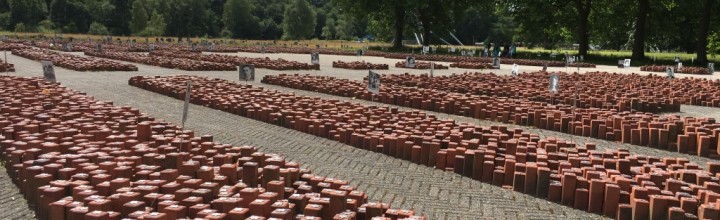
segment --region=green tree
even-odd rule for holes
[[[47,10],[47,6],[43,0],[8,0],[9,11],[11,14],[11,24],[16,24],[21,23],[25,26],[31,27],[35,27],[38,23],[46,18]]]
[[[322,29],[322,38],[330,40],[335,39],[336,31],[337,33],[335,22],[333,18],[329,18],[326,20],[326,24]]]
[[[26,30],[24,23],[19,23],[15,25],[15,27],[14,31],[17,32],[25,32]]]
[[[110,0],[85,0],[87,9],[92,17],[92,22],[97,22],[107,27],[111,19],[109,15],[115,10],[115,6],[110,3]]]
[[[649,4],[649,0],[638,0],[638,8],[636,17],[635,22],[635,29],[633,37],[634,41],[632,51],[632,58],[639,60],[645,58],[645,49],[646,31],[647,17],[650,9]]]
[[[424,2],[421,0],[398,0],[388,1],[366,0],[333,0],[346,12],[342,13],[357,17],[366,17],[370,14],[375,13],[381,13],[383,19],[370,21],[369,23],[374,25],[376,31],[382,29],[382,27],[391,27],[394,38],[393,48],[402,48],[402,41],[405,36],[405,28],[407,24],[409,15],[414,15],[416,11],[412,6]],[[345,18],[338,17],[336,21],[339,29],[341,23],[347,23]],[[383,25],[376,23],[378,21],[383,23]]]
[[[501,13],[502,9],[499,6],[497,10],[492,10],[496,7],[483,7],[480,5],[471,7],[465,12],[466,14],[462,20],[458,21],[455,27],[455,36],[465,44],[473,44],[476,42],[481,42],[486,40],[490,35],[495,23],[498,21],[497,13]],[[510,13],[506,11],[502,13]],[[520,36],[524,35],[515,35]]]
[[[253,15],[251,13],[253,6],[246,0],[228,0],[225,5],[223,16],[223,22],[225,25],[225,29],[232,33],[232,37],[241,38],[248,38],[255,39],[260,37],[260,26],[259,19]]]
[[[413,15],[416,19],[417,24],[423,36],[423,45],[428,45],[434,42],[441,42],[437,39],[449,35],[448,31],[454,27],[458,21],[462,20],[466,11],[468,5],[479,4],[486,4],[486,1],[482,0],[427,0],[425,1],[418,1],[413,3],[414,9],[414,14]]]
[[[189,37],[204,36],[208,31],[208,12],[209,2],[206,0],[167,0],[158,2],[158,12],[162,14],[167,25],[165,33],[172,36],[185,37]]]
[[[638,27],[642,30],[648,29],[637,25],[637,16],[638,4],[636,0],[595,0],[593,3],[594,6],[592,15],[588,24],[592,27],[602,27],[601,31],[594,31],[590,36],[590,41],[594,44],[600,45],[603,49],[626,50],[635,46],[635,32]],[[620,8],[625,10],[616,10]],[[571,27],[565,27],[570,29]]]
[[[130,23],[130,28],[132,33],[138,33],[142,31],[147,27],[148,21],[148,14],[146,10],[146,6],[144,4],[143,0],[134,0],[132,4],[132,17]]]
[[[701,17],[700,25],[698,33],[697,46],[696,52],[697,56],[697,60],[699,64],[703,65],[707,63],[708,38],[710,25],[711,20],[713,3],[716,2],[713,0],[705,0],[703,4],[703,9]]]
[[[80,0],[52,0],[50,7],[50,20],[53,22],[65,32],[74,33],[80,32],[84,33],[88,31],[92,18],[92,17],[84,1]]]
[[[45,19],[47,20],[44,20],[39,23],[37,31],[41,33],[52,33],[57,32],[57,31],[54,24],[49,19]]]
[[[284,17],[293,19],[285,19],[283,27],[284,27],[284,34],[283,38],[290,39],[306,39],[311,38],[314,32],[316,24],[316,15],[314,11],[310,6],[306,0],[291,0],[289,4],[285,9]]]
[[[590,34],[589,19],[592,9],[593,4],[593,0],[574,0],[574,5],[577,12],[577,25],[576,32],[577,40],[579,47],[578,54],[586,57],[589,49],[590,39]]]
[[[377,12],[373,12],[368,15],[367,20],[367,32],[375,37],[376,40],[387,42],[392,42],[395,36],[393,32],[392,17],[385,16],[383,13]],[[397,42],[401,44],[403,42]],[[395,42],[392,43],[395,44]]]
[[[95,35],[108,35],[109,33],[108,28],[103,25],[97,22],[93,22],[90,26],[88,32],[88,34]]]
[[[224,10],[224,6],[227,0],[211,0],[208,13],[208,35],[212,37],[218,37],[224,28],[223,17]]]
[[[499,43],[501,47],[506,44],[510,45],[516,39],[512,39],[516,36],[517,28],[512,17],[505,11],[500,10],[494,14],[496,14],[495,21],[491,23],[492,26],[489,33],[488,37],[493,39],[492,43]]]
[[[11,26],[12,22],[11,14],[10,12],[6,12],[4,13],[0,13],[0,29],[5,30],[9,30]]]
[[[287,4],[288,0],[249,0],[251,5],[259,6],[263,7],[252,7],[252,14],[257,17],[260,22],[260,30],[262,39],[278,39],[282,37],[283,33],[283,29],[282,25],[284,18],[284,11]]]
[[[109,21],[103,23],[109,28],[111,33],[115,35],[121,35],[125,36],[131,34],[128,19],[132,17],[131,14],[131,0],[110,0],[110,4],[112,5],[112,10],[109,15],[105,15]]]
[[[165,33],[166,24],[163,16],[161,15],[156,11],[154,11],[146,28],[141,32],[137,35],[144,36],[163,36]]]
[[[0,0],[0,13],[1,11],[0,15],[0,29],[6,30],[10,27],[12,23],[10,9],[9,5],[8,0]]]

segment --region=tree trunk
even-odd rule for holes
[[[421,21],[423,38],[422,41],[422,45],[425,46],[429,46],[430,44],[430,38],[431,25],[428,16],[427,12],[426,12],[422,9],[420,10],[419,11],[419,20]]]
[[[577,29],[579,48],[579,55],[587,56],[587,53],[589,49],[589,39],[588,22],[591,8],[591,4],[592,0],[575,0],[577,9],[579,14],[579,23]]]
[[[393,44],[393,48],[399,49],[403,47],[403,43],[402,42],[404,38],[405,15],[405,8],[400,5],[396,5],[394,11],[395,19],[394,30],[395,40]]]
[[[707,41],[708,36],[710,21],[711,12],[712,4],[714,0],[705,0],[704,3],[703,12],[701,20],[698,38],[697,51],[697,61],[699,65],[704,65],[708,62],[707,57],[707,47],[708,39]]]
[[[431,35],[430,31],[430,27],[429,23],[424,23],[423,26],[423,46],[428,46],[430,45]]]
[[[646,27],[646,22],[649,9],[649,0],[638,0],[638,13],[636,17],[636,21],[634,35],[634,40],[632,52],[632,59],[640,60],[645,58],[645,49]]]

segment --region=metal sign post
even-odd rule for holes
[[[570,72],[569,71],[569,56],[567,52],[565,53],[566,73]]]
[[[182,120],[181,125],[182,123],[182,129],[184,132],[185,124],[187,117],[188,111],[191,94],[191,84],[192,84],[190,80],[189,79],[186,83],[186,90],[184,106],[183,111]]]
[[[430,64],[430,78],[432,78],[434,73],[435,64],[436,63],[432,62]]]
[[[577,102],[579,97],[578,92],[578,86],[577,79],[574,83],[574,95],[573,100],[572,115],[573,119],[572,120],[573,122],[576,118],[576,114]],[[574,136],[576,135],[571,135],[571,143],[575,144],[574,143]],[[573,133],[575,133],[574,131],[573,129]],[[578,72],[579,74],[579,71]]]
[[[4,51],[4,57],[5,67],[5,71],[6,75],[9,75],[9,70],[7,56],[7,51]]]

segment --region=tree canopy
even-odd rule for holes
[[[683,1],[669,0],[410,0],[380,0],[0,0],[0,29],[58,33],[102,33],[106,30],[113,35],[197,37],[227,37],[247,39],[311,39],[374,40],[390,42],[397,48],[407,45],[496,43],[501,44],[513,43],[531,47],[555,48],[573,48],[583,55],[595,49],[632,50],[634,59],[643,59],[646,51],[668,51],[697,53],[699,63],[704,62],[720,50],[720,25],[716,25],[720,17],[720,3],[713,0]]]

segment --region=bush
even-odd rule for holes
[[[14,31],[17,32],[25,32],[26,30],[24,23],[19,23],[17,24],[16,25]]]
[[[62,30],[63,33],[79,33],[77,25],[75,23],[71,22],[63,27]]]
[[[103,25],[99,23],[95,22],[93,22],[90,26],[88,32],[88,34],[95,35],[109,35],[109,32],[107,28]]]
[[[5,30],[9,30],[10,27],[12,23],[11,22],[12,20],[10,12],[5,12],[7,13],[0,13],[0,29]]]
[[[54,25],[51,20],[47,19],[42,21],[38,24],[38,26],[37,31],[41,33],[55,33],[56,31]]]

